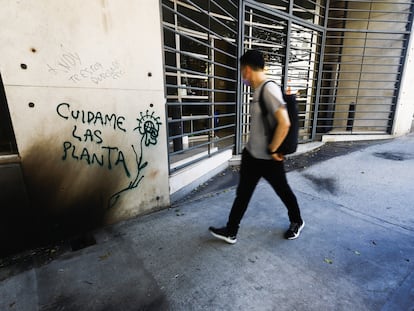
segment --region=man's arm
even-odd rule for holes
[[[272,153],[276,151],[280,146],[283,142],[287,135],[290,127],[291,125],[287,109],[283,106],[277,110],[274,115],[277,121],[277,126],[274,133],[273,138],[269,146],[269,149]],[[276,153],[277,154],[272,154],[273,159],[277,161],[282,161],[284,157],[283,156],[282,154]]]

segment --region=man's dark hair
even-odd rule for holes
[[[263,53],[257,50],[247,50],[240,58],[240,62],[241,66],[246,66],[246,65],[250,66],[253,70],[260,70],[264,69],[264,58]]]

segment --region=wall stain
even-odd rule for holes
[[[1,239],[0,257],[19,252],[23,250],[44,246],[54,243],[59,243],[63,240],[80,234],[84,234],[105,224],[106,201],[109,195],[125,177],[121,174],[116,174],[97,168],[91,171],[79,163],[70,163],[60,161],[58,157],[50,160],[50,155],[60,155],[59,144],[55,141],[42,140],[34,141],[31,147],[26,151],[21,163],[24,181],[28,197],[28,202],[17,202],[13,195],[10,200],[1,201],[2,212],[0,231],[3,237],[8,237]]]
[[[0,251],[0,257],[26,249],[57,243],[72,237],[81,235],[112,222],[108,209],[118,206],[122,196],[128,192],[137,189],[144,179],[153,180],[159,172],[156,167],[149,169],[150,157],[146,152],[152,146],[157,145],[161,121],[154,113],[147,111],[141,113],[137,119],[138,123],[130,135],[136,135],[136,143],[130,146],[128,154],[135,157],[136,167],[131,160],[130,178],[123,169],[114,170],[104,169],[100,166],[89,165],[84,161],[68,161],[62,160],[62,145],[60,141],[61,137],[46,138],[42,137],[32,143],[23,153],[21,166],[29,200],[25,204],[13,201],[1,203],[3,211],[0,232],[8,239],[2,239],[2,247]],[[148,176],[143,175],[147,171]]]
[[[311,181],[314,186],[318,191],[322,191],[327,192],[332,194],[336,194],[338,189],[336,179],[331,177],[319,177],[309,174],[303,174],[303,176],[307,179]]]
[[[158,176],[159,172],[159,170],[153,170],[149,173],[148,177],[151,179],[154,179]]]

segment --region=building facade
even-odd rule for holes
[[[412,28],[413,1],[274,1],[258,0],[230,1],[174,1],[164,0],[162,4],[163,33],[168,125],[170,184],[175,187],[175,175],[181,183],[187,178],[185,167],[201,163],[199,170],[205,173],[218,163],[204,166],[203,158],[213,162],[214,155],[225,154],[230,157],[241,152],[249,136],[249,107],[252,90],[242,84],[238,71],[237,58],[247,49],[260,49],[266,54],[268,76],[284,87],[286,91],[297,95],[300,114],[300,142],[343,140],[380,139],[407,133],[411,127],[413,111],[412,97],[405,89],[410,83],[411,72],[410,35]]]
[[[323,140],[381,139],[406,134],[411,130],[414,110],[414,76],[412,28],[414,1],[402,0],[381,1],[271,0],[161,0],[43,1],[41,7],[35,0],[23,1],[3,1],[0,19],[5,26],[0,32],[0,147],[1,179],[4,201],[2,231],[16,230],[22,237],[41,232],[41,240],[73,234],[104,224],[112,223],[166,207],[227,166],[230,159],[241,152],[249,136],[249,104],[253,90],[241,83],[238,59],[246,49],[260,49],[265,53],[267,74],[289,92],[297,95],[300,113],[300,138],[302,143]]]

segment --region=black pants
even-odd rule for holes
[[[264,177],[272,187],[288,209],[288,215],[291,222],[299,223],[302,221],[298,204],[295,196],[287,182],[286,175],[284,168],[284,161],[279,162],[272,160],[255,159],[246,149],[243,150],[240,174],[240,179],[236,195],[229,217],[227,225],[228,230],[233,234],[237,234],[240,222],[247,208],[252,195],[261,177]]]

